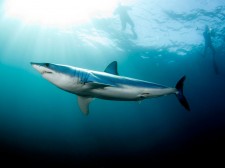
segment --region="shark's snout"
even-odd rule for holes
[[[30,62],[31,65],[37,64],[38,63]]]
[[[49,67],[49,63],[37,63],[31,62],[32,67],[38,71],[39,73],[43,74],[48,73],[52,73],[52,71],[47,67]]]
[[[34,65],[38,66],[47,67],[49,66],[49,63],[37,63],[31,62],[30,64],[33,66]]]

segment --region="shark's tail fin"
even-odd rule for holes
[[[184,80],[187,78],[184,76],[177,82],[176,87],[177,91],[176,95],[179,101],[182,105],[183,106],[185,106],[183,107],[189,111],[190,111],[190,108],[188,103],[183,93],[183,86]]]

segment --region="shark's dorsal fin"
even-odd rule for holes
[[[90,102],[94,99],[89,97],[78,96],[78,103],[81,110],[85,115],[88,115],[89,113],[89,106]]]
[[[109,73],[115,75],[120,75],[118,74],[117,65],[117,61],[113,61],[113,62],[109,64],[106,68],[104,72]]]

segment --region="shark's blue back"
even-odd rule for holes
[[[87,80],[89,80],[86,82],[97,82],[105,84],[112,86],[122,86],[124,85],[136,87],[151,88],[167,88],[166,86],[160,85],[158,84],[145,81],[132,78],[130,78],[122,76],[115,75],[103,72],[91,71],[89,76]]]

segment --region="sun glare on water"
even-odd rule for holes
[[[22,21],[26,24],[38,24],[42,25],[51,26],[61,27],[80,24],[89,21],[92,17],[106,12],[111,13],[118,3],[118,0],[7,0],[5,6],[6,15],[9,17],[16,18]]]

